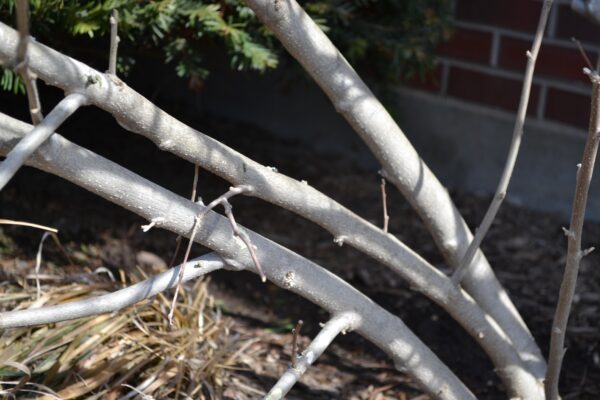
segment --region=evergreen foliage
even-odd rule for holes
[[[249,70],[263,71],[277,67],[279,59],[284,53],[269,31],[260,24],[252,11],[240,0],[199,1],[195,0],[162,0],[158,1],[136,0],[30,0],[31,30],[34,36],[43,37],[46,43],[69,53],[91,53],[77,56],[93,64],[89,57],[106,58],[109,32],[108,20],[113,7],[119,11],[119,31],[122,49],[119,53],[118,72],[125,76],[137,59],[149,55],[160,57],[175,69],[177,75],[194,80],[206,79],[208,72],[204,58],[207,48],[217,46],[226,51],[231,67],[237,70]],[[418,75],[422,76],[434,66],[432,51],[436,45],[448,35],[450,0],[319,0],[300,2],[318,24],[324,29],[353,65],[357,65],[380,81],[396,81]],[[22,84],[12,71],[3,68],[0,75],[0,88],[23,93]],[[16,0],[0,0],[0,21],[14,25]]]

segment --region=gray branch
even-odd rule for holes
[[[217,174],[235,185],[248,185],[252,187],[251,194],[293,211],[328,229],[336,237],[344,237],[344,241],[385,264],[402,276],[414,287],[448,310],[482,346],[490,356],[509,388],[520,382],[528,382],[529,375],[522,363],[536,358],[534,350],[523,350],[516,352],[511,341],[500,326],[489,319],[468,295],[451,284],[450,280],[395,238],[359,217],[313,188],[270,170],[179,122],[158,108],[121,82],[112,80],[88,67],[38,43],[32,49],[32,66],[44,80],[64,88],[78,88],[84,86],[80,80],[94,77],[94,84],[87,85],[85,93],[91,102],[113,114],[121,124],[129,129],[152,139],[160,148],[174,153]],[[6,47],[0,39],[0,57],[11,57],[11,30],[0,25],[0,35],[6,34]],[[531,346],[537,349],[533,340],[529,337]],[[524,374],[527,378],[520,379],[519,374]],[[496,295],[502,299],[503,291]],[[532,383],[531,387],[539,386]]]
[[[597,72],[589,72],[593,83],[590,123],[581,163],[578,167],[571,220],[569,230],[565,232],[568,242],[566,264],[552,327],[548,367],[546,378],[546,394],[547,400],[559,400],[558,384],[564,351],[564,344],[569,316],[574,296],[581,259],[587,253],[581,249],[582,233],[589,188],[591,181],[600,139],[600,77]]]
[[[382,165],[386,179],[395,185],[417,212],[429,230],[448,263],[455,268],[460,264],[461,259],[472,239],[472,235],[446,190],[425,164],[394,120],[332,43],[295,0],[244,0],[248,5],[305,69],[328,96],[336,109],[356,131]],[[539,379],[543,379],[545,368],[544,359],[529,330],[491,269],[483,254],[478,250],[474,266],[465,277],[463,286],[481,306],[505,331],[521,355],[526,353],[527,361]]]
[[[85,96],[78,93],[73,93],[64,98],[44,119],[41,123],[32,129],[6,157],[6,158],[0,165],[0,192],[27,159],[62,123],[82,105],[86,102]]]
[[[324,325],[322,329],[298,359],[295,366],[289,368],[276,383],[265,397],[265,400],[281,400],[293,387],[307,370],[329,346],[339,334],[348,330],[359,317],[352,313],[343,313],[333,317]],[[292,357],[297,356],[293,353]]]
[[[401,320],[383,309],[347,283],[318,265],[275,243],[249,230],[245,229],[256,249],[267,278],[278,286],[289,290],[324,308],[334,315],[345,312],[353,312],[361,318],[351,328],[375,344],[390,356],[398,369],[407,373],[426,391],[439,399],[458,400],[475,399],[474,395],[462,383]],[[72,143],[57,134],[53,136],[26,162],[30,165],[61,177],[135,213],[150,221],[161,221],[157,226],[187,237],[191,231],[195,216],[202,207],[159,186],[91,152]],[[256,267],[241,239],[232,239],[229,221],[224,217],[211,211],[205,215],[194,240],[218,253],[228,265],[235,269],[246,269],[257,273]],[[0,154],[6,154],[30,127],[0,113]]]
[[[0,313],[0,329],[23,327],[53,323],[117,311],[152,297],[165,290],[177,286],[177,277],[183,264],[148,279],[123,289],[103,295],[58,305]],[[221,268],[225,266],[223,260],[213,252],[189,261],[183,277],[183,282],[191,280]]]

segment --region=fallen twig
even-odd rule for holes
[[[58,229],[39,224],[22,221],[19,221],[7,219],[0,219],[0,225],[13,225],[24,226],[33,228],[43,230],[54,233],[58,233]]]

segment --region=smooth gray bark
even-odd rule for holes
[[[353,246],[388,266],[406,279],[414,287],[443,307],[478,341],[492,360],[507,386],[514,389],[523,382],[527,382],[530,376],[523,362],[529,360],[530,354],[526,352],[518,353],[501,327],[484,313],[466,293],[453,285],[450,280],[394,237],[362,219],[321,193],[310,187],[260,165],[218,142],[185,125],[158,108],[120,81],[100,73],[47,47],[37,44],[31,46],[31,68],[43,79],[62,88],[85,88],[85,93],[89,101],[113,114],[124,127],[152,139],[161,149],[172,152],[220,176],[236,185],[252,185],[251,194],[293,211],[328,229],[337,240]],[[11,29],[3,29],[0,23],[0,36],[6,32],[7,46],[3,46],[0,39],[0,56],[10,58]],[[529,382],[526,386],[537,387],[535,383]],[[88,83],[93,76],[93,83]]]
[[[570,312],[574,298],[581,259],[586,255],[586,251],[582,250],[582,231],[585,217],[588,195],[600,141],[600,76],[597,71],[590,72],[590,77],[593,84],[589,129],[581,163],[578,167],[572,213],[569,230],[564,232],[567,237],[568,245],[565,270],[561,284],[557,305],[552,326],[548,368],[545,389],[547,400],[559,400],[559,380],[563,357],[566,350],[564,344]]]
[[[327,310],[334,315],[350,311],[360,317],[352,328],[387,353],[393,360],[398,369],[410,375],[426,391],[436,398],[457,400],[476,399],[464,385],[401,320],[383,309],[347,283],[318,265],[283,247],[243,227],[255,246],[266,276],[272,282],[303,297]],[[203,207],[171,192],[55,134],[28,160],[27,164],[61,177],[135,213],[150,221],[159,221],[154,226],[188,237],[193,228],[195,217]],[[228,220],[212,211],[208,211],[203,218],[194,240],[218,253],[231,268],[244,269],[256,272],[255,265],[241,240],[234,238]],[[0,154],[7,154],[31,126],[0,114]]]
[[[328,321],[306,349],[302,353],[297,362],[297,365],[289,368],[280,378],[264,398],[266,400],[281,400],[293,387],[307,370],[322,354],[339,334],[347,330],[352,324],[352,320],[356,318],[355,314],[347,313],[334,316]],[[292,353],[292,357],[297,356]]]
[[[529,399],[538,399],[541,388],[536,378],[526,369],[520,357],[495,321],[484,314],[473,300],[467,293],[453,285],[448,278],[435,269],[431,268],[430,273],[421,284],[431,286],[432,298],[442,304],[446,304],[454,318],[462,322],[468,333],[477,340],[495,364],[497,372],[504,382],[509,392],[514,395],[519,395]],[[86,186],[82,185],[94,176],[91,169],[82,167],[87,163],[81,163],[81,169],[76,172],[80,175],[84,175],[85,181],[74,181],[79,185],[104,196],[118,190],[119,185],[108,182],[102,186],[102,180],[93,181]],[[17,136],[29,127],[28,126],[0,113],[0,128]],[[172,216],[164,215],[153,215],[148,219],[155,222],[156,227],[165,227]],[[206,225],[197,223],[194,228],[195,218],[191,219],[190,231],[196,229],[199,233]],[[63,155],[62,159],[49,160],[47,165],[52,166],[51,162],[62,163],[66,160],[67,150],[62,150]],[[238,250],[245,249],[247,254],[247,250],[242,242],[234,240],[239,245]],[[258,249],[259,245],[251,236],[251,240]],[[210,215],[206,212],[202,222]],[[226,260],[229,264],[235,265],[234,261]],[[150,197],[146,202],[155,202]],[[71,180],[70,176],[60,175]],[[106,191],[98,193],[101,188]],[[198,215],[202,207],[194,215]],[[222,255],[218,249],[213,249]],[[0,140],[8,140],[1,137]],[[263,260],[259,257],[262,265]],[[131,181],[136,182],[137,178]]]
[[[290,53],[304,68],[328,96],[336,109],[356,131],[382,165],[385,177],[397,187],[421,217],[447,261],[452,267],[457,268],[472,239],[472,235],[446,190],[422,160],[397,124],[337,49],[295,0],[245,0],[246,4],[252,8],[262,22],[269,27]],[[489,315],[493,317],[505,331],[541,381],[545,372],[545,361],[530,332],[502,286],[498,281],[481,251],[477,251],[473,264],[463,281],[463,286]]]
[[[73,93],[64,98],[38,125],[34,127],[6,157],[6,159],[0,163],[0,192],[27,159],[63,122],[81,106],[85,104],[86,98],[81,94],[77,93]]]
[[[178,281],[177,277],[181,269],[181,265],[125,288],[114,292],[77,301],[56,305],[30,309],[18,310],[0,313],[0,329],[31,326],[53,323],[117,311],[142,301],[170,288],[177,286]],[[184,282],[225,267],[224,261],[214,253],[210,253],[187,262],[183,278]]]

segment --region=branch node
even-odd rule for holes
[[[378,170],[378,174],[383,178],[389,181],[391,176],[386,170],[382,168],[383,169]]]
[[[85,75],[85,86],[87,87],[93,85],[101,83],[99,82],[101,81],[99,76],[95,74]]]
[[[338,236],[334,237],[333,242],[339,246],[340,247],[342,247],[344,244],[347,237],[343,235]]]
[[[156,217],[151,220],[149,224],[143,225],[142,224],[141,228],[143,232],[147,232],[154,227],[163,223],[166,221],[165,218],[161,217]]]
[[[565,236],[571,238],[575,238],[575,232],[572,231],[564,227],[562,227],[563,232]]]
[[[579,251],[578,257],[580,260],[582,259],[591,253],[595,250],[595,247],[590,247],[582,251]]]
[[[598,83],[600,80],[600,76],[597,71],[594,70],[586,67],[583,68],[583,73],[588,76],[588,77],[592,83]]]
[[[558,335],[562,334],[562,330],[558,327],[553,327],[552,331],[554,335],[555,334]]]
[[[277,168],[272,166],[267,166],[266,168],[271,171],[274,172],[278,173],[279,172]]]
[[[288,271],[285,275],[284,277],[283,284],[286,289],[289,289],[293,287],[295,282],[295,275],[294,271]]]

